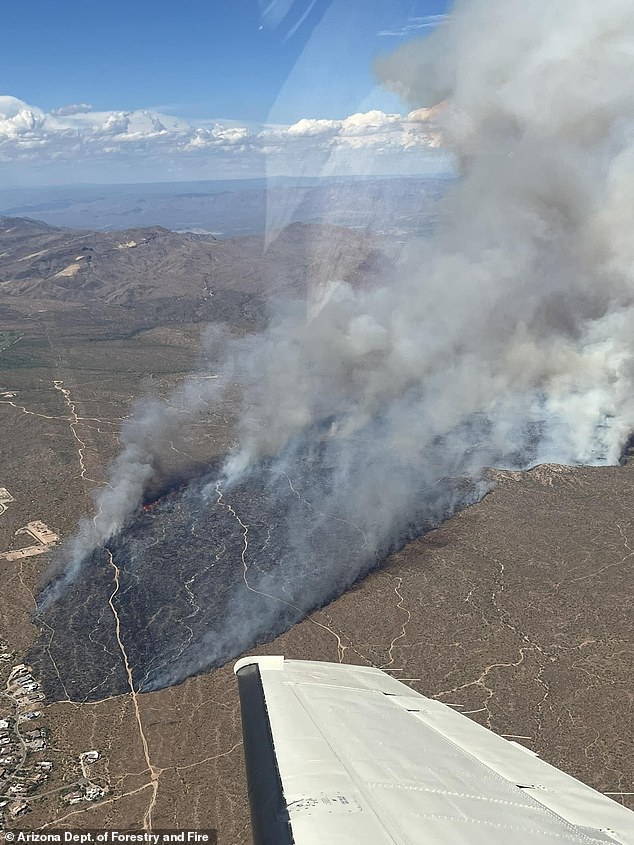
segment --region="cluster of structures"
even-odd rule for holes
[[[5,820],[9,822],[29,812],[33,800],[39,797],[40,788],[48,781],[54,768],[53,761],[45,758],[48,747],[49,731],[41,722],[44,696],[40,682],[34,677],[32,667],[24,663],[11,666],[14,655],[5,642],[0,638],[0,675],[3,679],[4,690],[0,692],[0,699],[10,703],[10,711],[0,709],[0,830]],[[108,789],[106,784],[91,777],[90,768],[101,758],[98,750],[82,752],[78,760],[82,775],[71,784],[48,791],[57,792],[63,805],[74,804],[84,801],[95,801],[104,797]],[[48,552],[59,540],[59,536],[40,520],[34,520],[18,530],[15,535],[26,534],[34,541],[31,545],[21,549],[0,553],[0,560],[12,561]],[[6,488],[0,486],[0,517],[14,498]]]
[[[47,750],[48,732],[45,727],[31,725],[42,718],[42,712],[35,708],[45,699],[40,684],[33,676],[31,667],[25,664],[16,664],[10,671],[3,697],[11,701],[14,714],[0,719],[0,812],[5,813],[11,818],[15,818],[29,811],[30,807],[27,798],[38,790],[48,779],[53,768],[52,761],[43,759],[33,760],[33,755]]]
[[[7,694],[15,703],[18,716],[24,718],[28,719],[34,705],[44,700],[45,696],[41,689],[41,685],[33,676],[31,667],[25,664],[18,664],[12,668],[7,683]]]
[[[27,799],[47,781],[53,769],[53,761],[33,758],[47,750],[48,733],[44,726],[31,724],[41,719],[43,713],[37,708],[45,698],[40,684],[34,677],[30,666],[22,663],[13,666],[9,672],[2,698],[10,702],[12,711],[10,715],[0,715],[0,823],[5,815],[10,819],[17,818],[32,809]],[[34,521],[16,532],[29,534],[35,544],[24,549],[0,554],[0,559],[11,560],[18,559],[47,551],[59,538],[42,522]],[[4,676],[3,665],[10,664],[14,657],[7,644],[0,639],[0,671]],[[0,487],[0,516],[6,511],[9,504],[16,501],[6,487]]]
[[[7,662],[13,659],[14,653],[10,651],[8,645],[0,638],[0,667],[1,669],[2,663]]]
[[[90,784],[79,784],[71,791],[66,793],[62,796],[62,800],[66,803],[70,805],[76,804],[85,801],[95,801],[103,798],[106,793],[105,789],[97,784],[88,783]]]
[[[90,778],[90,767],[101,758],[98,750],[90,750],[79,755],[79,762],[83,776],[67,791],[62,794],[62,800],[66,803],[70,805],[79,803],[83,801],[95,801],[104,797],[107,791],[106,787]]]
[[[37,707],[45,698],[39,682],[34,678],[31,667],[25,664],[18,664],[11,669],[3,697],[10,700],[13,706],[13,715],[0,718],[0,823],[4,814],[10,821],[32,810],[29,801],[50,776],[54,765],[51,760],[40,759],[48,747],[48,729],[38,723],[43,714]],[[108,787],[91,777],[90,767],[100,759],[99,751],[91,750],[82,753],[79,757],[81,776],[66,788],[59,790],[62,804],[74,804],[84,801],[95,801],[104,797]]]
[[[95,801],[101,799],[106,794],[104,789],[98,785],[93,783],[84,785],[80,784],[70,792],[63,794],[62,800],[69,805],[77,804],[86,800],[91,801]]]

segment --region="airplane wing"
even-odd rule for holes
[[[246,657],[235,664],[240,698],[254,845],[402,845],[446,843],[453,845],[528,845],[579,843],[634,845],[634,813],[540,759],[530,751],[491,732],[450,707],[419,694],[377,668],[294,660],[278,657]]]

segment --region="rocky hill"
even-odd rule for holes
[[[340,227],[296,223],[281,231],[266,244],[261,237],[251,236],[217,241],[212,236],[173,232],[160,227],[138,228],[114,232],[101,232],[61,229],[27,218],[0,217],[0,303],[23,313],[68,310],[77,305],[94,310],[100,308],[134,311],[137,319],[148,319],[154,324],[179,320],[260,323],[265,313],[264,299],[270,295],[305,294],[308,287],[333,278],[357,282],[381,272],[386,262],[375,238]]]

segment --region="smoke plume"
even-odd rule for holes
[[[442,203],[435,236],[406,244],[396,273],[373,287],[353,286],[335,278],[314,293],[307,315],[306,302],[278,303],[265,333],[239,340],[211,338],[214,351],[223,346],[219,377],[206,394],[186,384],[178,398],[178,414],[155,402],[134,416],[123,431],[124,450],[112,469],[109,488],[97,498],[97,516],[66,549],[66,568],[44,596],[49,605],[77,577],[87,553],[121,531],[139,504],[171,431],[192,423],[204,408],[239,383],[243,398],[237,445],[221,470],[196,487],[199,501],[215,502],[219,483],[227,498],[251,477],[272,496],[285,483],[313,508],[309,520],[290,507],[278,517],[279,558],[275,566],[252,577],[259,596],[235,590],[227,601],[225,634],[199,638],[152,682],[160,684],[225,659],[336,594],[427,519],[431,523],[483,491],[477,484],[482,468],[490,464],[524,467],[547,461],[571,464],[617,463],[634,423],[632,347],[634,335],[634,131],[634,18],[630,0],[504,0],[458,0],[447,20],[430,35],[376,61],[377,76],[415,108],[446,103],[441,113],[445,143],[453,150],[460,176]],[[343,547],[324,542],[334,519],[353,527]],[[467,496],[447,482],[458,477],[474,479]],[[288,607],[265,596],[285,597]]]

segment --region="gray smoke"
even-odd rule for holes
[[[244,397],[237,447],[225,463],[220,482],[229,491],[265,460],[270,478],[285,474],[316,510],[310,524],[286,525],[290,546],[278,569],[252,582],[261,592],[282,597],[279,584],[300,583],[305,573],[297,562],[317,529],[333,517],[357,527],[369,552],[388,547],[410,516],[425,510],[425,490],[456,474],[477,478],[490,463],[523,466],[549,461],[570,464],[615,464],[634,425],[632,348],[634,335],[634,240],[631,236],[634,211],[634,16],[630,0],[530,0],[459,0],[447,21],[431,35],[377,61],[378,76],[415,108],[445,101],[442,118],[446,142],[454,152],[462,175],[443,204],[436,236],[406,246],[396,275],[369,289],[334,279],[314,292],[307,314],[306,302],[279,304],[266,333],[243,340],[225,340],[219,379],[203,390],[200,382],[187,383],[173,403],[179,412],[155,402],[136,414],[124,430],[124,451],[112,467],[110,486],[97,499],[97,514],[66,549],[66,571],[49,592],[49,603],[73,580],[86,553],[118,532],[138,505],[171,431],[194,422],[201,411],[238,383]],[[226,642],[201,642],[172,678],[213,662],[215,652],[238,651],[267,629],[282,607],[264,597],[245,614],[243,595],[236,595],[229,612],[233,629]],[[351,582],[367,564],[368,555],[351,557],[345,548],[322,564],[322,580],[312,578],[312,595],[292,599],[305,612]],[[303,472],[304,454],[313,447],[328,470],[327,483]]]
[[[332,437],[338,448],[382,409],[394,409],[384,442],[375,444],[371,461],[379,461],[396,443],[402,460],[424,464],[425,442],[449,432],[461,420],[481,412],[492,422],[492,451],[513,451],[523,444],[517,438],[529,419],[543,424],[537,459],[574,463],[616,462],[632,426],[633,241],[630,236],[634,204],[634,86],[634,14],[627,0],[548,2],[466,0],[456,3],[448,21],[431,35],[377,61],[377,74],[415,108],[445,100],[444,133],[463,168],[461,180],[443,207],[441,224],[435,239],[407,247],[397,276],[369,291],[335,281],[319,290],[308,321],[282,315],[258,343],[258,356],[249,369],[248,407],[241,421],[241,450],[227,466],[234,473],[262,454],[274,455],[289,439],[321,419],[333,417]]]

